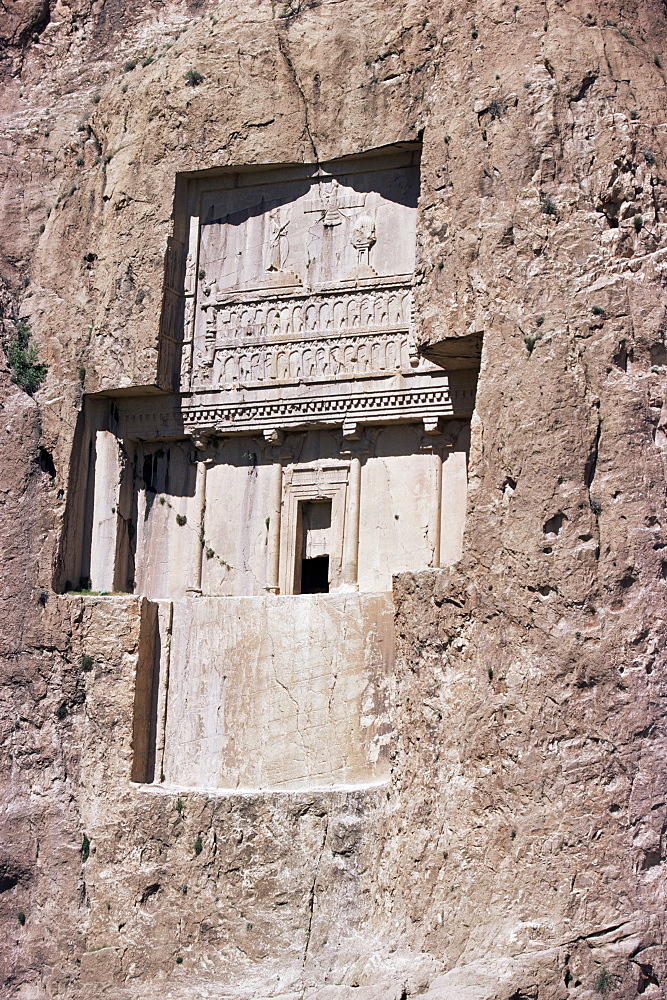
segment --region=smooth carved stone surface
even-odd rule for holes
[[[305,595],[299,598],[266,596],[259,598],[198,598],[174,602],[169,657],[161,662],[162,682],[169,678],[161,771],[167,785],[206,789],[289,789],[362,785],[388,777],[387,749],[390,736],[387,696],[393,656],[393,605],[390,595]]]

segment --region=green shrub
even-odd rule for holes
[[[551,216],[557,216],[557,209],[555,204],[549,196],[543,194],[540,198],[541,211],[545,214]]]
[[[17,916],[18,921],[21,926],[24,926],[26,921],[26,917],[24,912],[22,911],[18,911]]]
[[[93,668],[94,662],[93,657],[87,655],[83,655],[81,661],[82,670],[85,672],[90,672]]]
[[[179,526],[184,526],[187,522],[187,517],[184,515],[177,514],[176,517],[176,521]]]
[[[591,308],[591,312],[596,316],[605,316],[605,309],[598,304],[594,304]]]
[[[81,848],[81,856],[84,863],[88,860],[90,853],[90,842],[88,837],[84,833]]]
[[[613,982],[613,976],[607,969],[602,967],[595,977],[594,982],[594,987],[596,991],[602,995],[605,995],[611,987]]]
[[[19,386],[31,396],[39,389],[46,377],[47,371],[47,365],[38,361],[38,352],[36,346],[31,343],[31,332],[28,323],[20,320],[16,325],[16,335],[10,340],[6,350],[6,354],[12,373],[12,381]]]
[[[196,70],[190,68],[184,75],[186,85],[190,86],[195,87],[201,84],[204,80],[204,76]]]
[[[136,60],[129,60],[125,63],[123,68],[124,72],[128,72],[132,70],[136,67]]]
[[[201,836],[198,836],[195,842],[194,847],[194,851],[197,856],[201,854],[203,849],[203,845]]]
[[[642,230],[644,223],[643,217],[640,215],[636,215],[633,220],[633,225],[636,232],[638,233]]]

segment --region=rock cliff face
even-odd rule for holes
[[[3,996],[15,998],[352,996],[592,999],[663,995],[666,976],[664,901],[666,806],[665,519],[667,182],[665,8],[656,0],[477,2],[157,2],[15,0],[2,6],[1,312],[5,345],[27,324],[49,372],[32,398],[15,382],[4,358],[1,438],[3,547],[0,868]],[[67,501],[76,424],[84,393],[161,385],[157,348],[163,279],[177,174],[235,165],[321,161],[422,137],[416,333],[423,353],[447,366],[469,367],[481,348],[463,557],[452,569],[395,577],[396,632],[390,782],[368,790],[230,795],[162,794],[129,784],[135,673],[146,659],[143,625],[152,611],[141,597],[58,596],[52,589]]]

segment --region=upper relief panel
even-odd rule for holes
[[[419,186],[419,153],[412,147],[382,155],[368,155],[327,165],[263,169],[191,178],[177,197],[177,215],[163,316],[163,343],[171,347],[172,371],[180,364],[180,391],[236,389],[302,380],[335,380],[414,369],[417,363],[410,341],[416,214]]]
[[[414,267],[416,210],[419,187],[418,169],[406,155],[399,157],[385,157],[335,170],[321,170],[309,177],[286,177],[279,174],[259,180],[256,173],[229,177],[230,186],[201,191],[201,207],[198,272],[205,271],[204,294],[227,297],[237,292],[269,292],[274,289],[324,291],[399,278],[410,281]]]

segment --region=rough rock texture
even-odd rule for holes
[[[657,0],[441,3],[352,0],[345,2],[20,2],[3,4],[0,268],[5,341],[19,315],[28,320],[50,373],[33,400],[2,376],[3,678],[0,841],[3,996],[15,998],[291,996],[567,998],[657,996],[664,985],[665,724],[664,599],[665,311],[665,9]],[[141,600],[56,597],[50,587],[66,498],[72,441],[83,391],[158,383],[157,342],[164,261],[177,172],[233,164],[323,161],[424,134],[418,234],[420,338],[425,349],[456,364],[483,337],[464,556],[454,570],[396,578],[397,643],[391,783],[371,791],[255,796],[173,796],[128,785],[133,671],[142,654]],[[186,85],[188,68],[205,77],[197,87]]]

